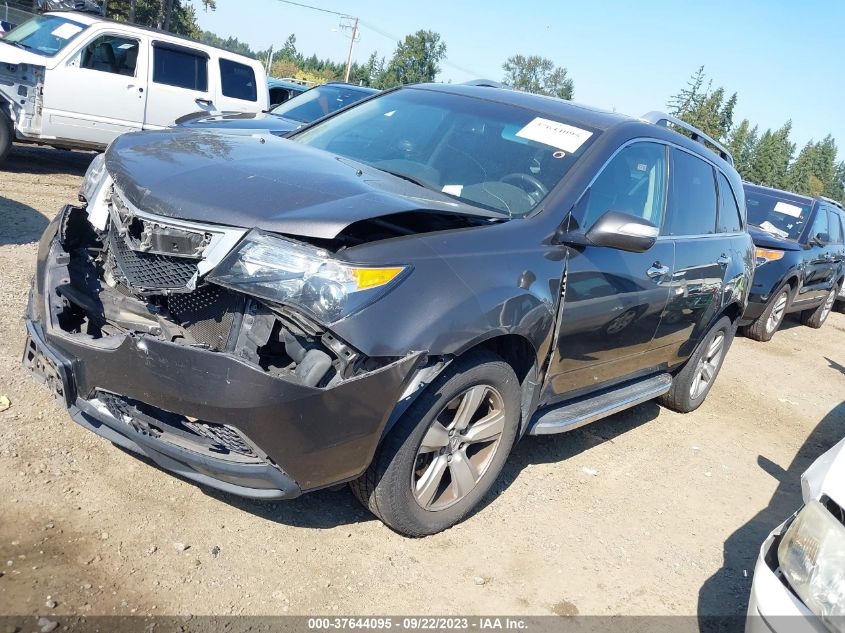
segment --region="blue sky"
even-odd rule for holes
[[[501,80],[503,60],[515,53],[543,55],[566,67],[575,82],[575,101],[635,115],[666,107],[667,99],[684,85],[690,74],[703,64],[715,84],[740,93],[735,121],[747,117],[764,129],[793,119],[793,140],[799,148],[810,139],[820,139],[830,131],[837,139],[845,159],[845,39],[841,35],[845,17],[845,3],[840,0],[715,0],[708,2],[685,0],[579,0],[463,0],[414,2],[365,0],[303,0],[309,4],[361,17],[363,24],[353,58],[363,63],[374,50],[389,58],[397,42],[384,34],[400,37],[424,27],[441,33],[449,55],[439,79],[457,82],[479,77]],[[282,45],[289,33],[296,33],[299,51],[345,61],[349,40],[337,29],[339,17],[270,0],[218,0],[216,12],[197,11],[201,27],[223,36],[233,35],[259,49]]]

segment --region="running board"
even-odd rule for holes
[[[620,387],[555,407],[537,411],[530,422],[528,435],[542,435],[566,432],[655,398],[667,392],[672,384],[672,377],[668,374],[661,374],[642,381]]]

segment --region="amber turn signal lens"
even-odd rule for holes
[[[354,268],[352,272],[359,290],[381,286],[391,281],[404,270],[403,266],[393,268]]]
[[[758,264],[779,260],[784,257],[784,251],[780,250],[757,248],[755,251],[755,256]]]

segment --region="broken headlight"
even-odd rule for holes
[[[845,533],[845,528],[819,501],[811,500],[797,515],[785,533],[778,547],[778,559],[781,571],[790,586],[812,612],[821,617],[832,631],[845,632]]]
[[[301,243],[254,230],[209,274],[208,281],[275,303],[288,303],[303,308],[324,323],[334,322],[350,314],[376,299],[402,278],[408,267],[404,266],[382,267],[358,266],[335,259],[326,251]]]
[[[79,193],[81,198],[87,202],[91,202],[97,188],[105,173],[105,153],[100,153],[93,159],[88,168],[84,177]]]

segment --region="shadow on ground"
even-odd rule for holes
[[[760,546],[772,530],[786,519],[802,505],[800,476],[812,462],[845,436],[845,401],[836,406],[820,420],[787,468],[782,468],[764,455],[758,455],[758,465],[778,481],[778,486],[768,505],[730,536],[724,544],[724,566],[707,580],[699,591],[698,613],[703,631],[710,630],[712,616],[742,616],[746,614],[753,572]],[[831,369],[839,371],[836,366]]]
[[[24,244],[30,243],[38,240],[48,224],[47,218],[35,208],[17,202],[0,195],[0,246]]]
[[[37,146],[15,144],[4,162],[0,166],[0,172],[38,174],[62,174],[83,177],[96,152],[69,151]]]

